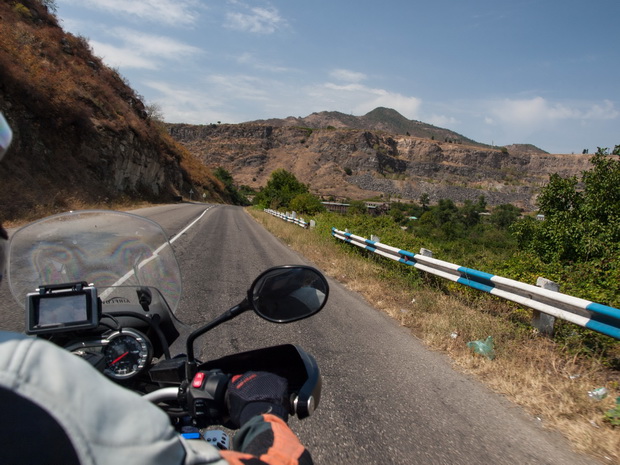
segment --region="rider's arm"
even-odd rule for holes
[[[125,463],[151,465],[168,465],[217,462],[219,455],[211,445],[197,457],[173,429],[165,413],[136,394],[111,382],[80,358],[46,341],[0,330],[0,388],[27,405],[38,408],[41,417],[52,418],[68,440],[69,447],[82,464],[114,464]],[[7,434],[0,434],[0,462],[5,463],[4,450],[9,447],[22,453],[27,451],[38,456],[32,463],[54,463],[54,449],[39,446],[46,432],[40,430],[37,416],[27,417],[15,410],[15,416],[8,416],[3,407],[0,419],[0,432],[10,433],[11,443],[7,444]],[[30,463],[26,459],[20,463]]]

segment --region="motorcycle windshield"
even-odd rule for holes
[[[14,233],[9,244],[8,257],[8,283],[14,297],[24,308],[27,294],[35,291],[39,286],[84,281],[98,288],[122,286],[147,286],[159,289],[174,314],[180,301],[182,290],[180,269],[171,245],[164,231],[157,223],[140,216],[124,212],[94,210],[70,212],[52,216],[27,225]]]

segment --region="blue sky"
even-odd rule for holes
[[[620,0],[373,0],[56,0],[57,14],[65,30],[88,39],[96,55],[118,70],[147,102],[159,104],[166,121],[205,124],[214,122],[233,123],[277,117],[304,116],[325,110],[361,115],[379,106],[394,108],[406,117],[450,129],[480,142],[499,145],[530,143],[552,153],[578,153],[587,148],[593,153],[597,146],[612,147],[620,142]]]

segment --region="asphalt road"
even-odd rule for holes
[[[323,373],[323,393],[320,405],[315,415],[303,421],[292,419],[290,425],[311,452],[317,464],[464,464],[481,463],[504,464],[593,464],[598,462],[572,452],[567,442],[558,435],[544,430],[539,422],[474,380],[452,369],[446,357],[428,350],[406,330],[334,280],[330,280],[330,298],[324,310],[313,318],[286,325],[269,324],[249,312],[200,338],[202,359],[213,358],[239,351],[283,343],[299,344],[315,356]],[[173,246],[181,267],[185,291],[176,315],[183,321],[195,326],[218,315],[240,301],[255,277],[269,266],[299,263],[311,264],[265,230],[239,207],[214,206],[207,211],[203,218],[176,240]],[[184,204],[143,209],[136,212],[160,223],[170,236],[174,236],[208,207],[200,204]],[[23,316],[9,299],[5,282],[0,289],[0,328],[23,331]]]

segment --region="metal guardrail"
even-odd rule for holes
[[[439,260],[422,254],[417,254],[332,228],[332,236],[377,254],[432,274],[517,303],[554,317],[562,319],[620,340],[620,309],[618,309],[539,287]]]
[[[298,218],[294,211],[292,214],[286,213],[286,214],[270,209],[264,209],[265,212],[289,222],[293,223],[301,227],[306,228],[310,227],[310,223],[304,221],[303,218]]]

